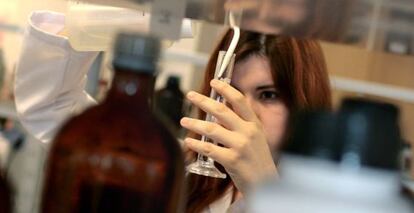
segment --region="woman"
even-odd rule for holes
[[[226,212],[233,201],[239,200],[258,181],[276,175],[277,171],[270,152],[278,149],[285,134],[286,124],[289,114],[301,109],[330,108],[330,94],[324,60],[319,46],[316,42],[271,36],[262,36],[256,33],[242,32],[241,39],[236,51],[236,64],[232,86],[215,82],[211,82],[212,87],[226,97],[232,108],[218,104],[210,99],[194,92],[187,94],[191,102],[205,111],[214,114],[219,120],[221,125],[210,124],[196,119],[184,118],[181,122],[183,127],[200,134],[204,134],[218,141],[223,147],[200,143],[194,139],[186,139],[187,148],[212,157],[223,166],[231,178],[222,180],[193,175],[189,176],[188,212]],[[29,27],[25,35],[23,47],[16,73],[15,88],[16,107],[21,121],[28,131],[46,143],[51,140],[55,132],[68,116],[81,110],[94,103],[84,90],[86,73],[97,54],[96,52],[77,52],[71,49],[66,37],[59,35],[64,28],[64,15],[46,12],[35,12],[31,17]],[[228,32],[215,50],[208,65],[203,93],[208,94],[219,49],[227,49],[232,34]],[[232,209],[242,204],[233,204]]]
[[[210,113],[216,117],[221,125],[206,122],[202,121],[206,113],[200,113],[199,119],[182,118],[181,122],[182,126],[196,133],[210,137],[223,146],[218,146],[208,143],[203,143],[193,138],[186,138],[185,143],[189,149],[211,157],[217,162],[224,166],[225,171],[232,177],[223,180],[194,175],[189,176],[189,193],[188,212],[199,212],[210,207],[210,212],[214,212],[211,207],[221,202],[220,208],[224,209],[233,201],[237,200],[257,182],[277,174],[272,158],[271,153],[279,149],[286,134],[286,128],[289,115],[300,110],[325,110],[331,108],[331,96],[325,62],[320,46],[316,41],[296,39],[288,37],[275,36],[243,31],[235,52],[236,56],[236,62],[231,85],[212,80],[219,51],[227,49],[233,35],[229,30],[214,51],[206,69],[205,84],[202,90],[203,95],[195,92],[188,93],[187,98],[195,105],[205,112]],[[223,105],[207,98],[211,87],[226,98],[231,107]]]

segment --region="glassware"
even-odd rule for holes
[[[183,105],[184,107],[184,94],[180,88],[180,78],[177,76],[169,76],[165,87],[155,92],[155,103],[156,109],[160,112],[161,116],[165,118],[167,124],[171,127],[170,129],[176,138],[180,138],[180,134],[182,129],[180,125],[180,121],[184,114]]]
[[[222,173],[215,167],[213,158],[208,157],[201,154],[198,154],[197,160],[191,164],[187,167],[187,171],[191,173],[217,178],[226,178],[226,174]],[[235,55],[232,56],[230,62],[227,67],[225,71],[223,72],[222,76],[218,76],[220,71],[220,68],[223,63],[223,61],[226,51],[220,51],[217,61],[214,78],[230,84],[233,71],[235,60]],[[213,90],[212,89],[209,97],[217,101],[225,104],[225,100],[223,97]],[[217,122],[216,118],[210,114],[207,114],[205,120],[211,122]],[[201,139],[204,142],[212,143],[217,144],[217,143],[203,135]]]
[[[122,34],[118,37],[115,47],[113,63],[115,74],[112,86],[105,101],[100,105],[89,109],[82,114],[72,119],[63,127],[52,145],[49,157],[42,206],[42,213],[83,212],[166,212],[171,213],[182,212],[184,180],[184,163],[182,151],[177,141],[157,119],[151,107],[156,73],[156,64],[159,57],[160,42],[153,38],[129,34]]]
[[[12,202],[11,189],[9,183],[3,175],[3,173],[4,172],[0,171],[0,212],[3,213],[11,213],[12,211]]]

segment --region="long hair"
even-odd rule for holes
[[[278,91],[280,91],[282,100],[286,105],[290,112],[307,109],[312,110],[331,108],[331,95],[328,80],[328,76],[323,54],[318,42],[312,40],[298,39],[273,35],[264,35],[252,32],[242,31],[238,45],[235,50],[236,58],[236,63],[245,60],[251,56],[256,55],[269,58],[273,81]],[[231,178],[221,179],[189,174],[188,179],[189,188],[188,195],[187,212],[194,213],[200,212],[213,202],[222,197],[225,193],[233,184]],[[213,78],[219,51],[227,49],[233,36],[233,32],[228,30],[213,52],[207,65],[205,74],[204,83],[201,91],[204,95],[208,96],[211,89],[209,83]],[[199,111],[199,119],[205,118],[205,112]],[[226,172],[220,164],[215,165],[223,172]]]

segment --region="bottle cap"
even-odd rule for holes
[[[176,76],[169,76],[167,82],[167,87],[178,88],[180,84],[180,77]]]
[[[159,39],[153,37],[135,33],[119,33],[115,41],[113,60],[113,67],[118,68],[125,69],[131,71],[135,71],[141,73],[156,74],[156,68],[160,53],[160,43]]]

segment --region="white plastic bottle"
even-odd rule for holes
[[[111,46],[112,40],[117,32],[121,30],[136,31],[136,32],[149,33],[150,29],[150,21],[151,13],[130,9],[118,7],[97,5],[85,3],[71,2],[69,5],[66,22],[67,30],[70,43],[75,50],[82,51],[103,51],[108,50]],[[191,21],[188,19],[183,19],[180,38],[190,38],[193,36],[192,25]],[[172,42],[163,42],[167,44]]]

